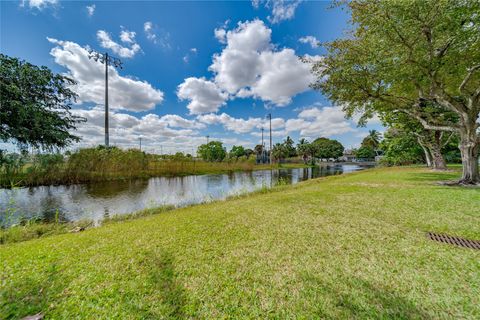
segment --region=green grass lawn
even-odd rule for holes
[[[266,318],[287,319],[341,318],[398,319],[480,319],[480,251],[433,242],[425,237],[425,232],[432,231],[480,240],[480,189],[438,186],[435,181],[458,177],[457,172],[437,173],[417,168],[372,169],[352,174],[307,181],[294,186],[282,186],[270,192],[176,210],[135,220],[116,223],[74,234],[67,234],[0,246],[0,319],[16,318],[41,312],[48,318],[63,319],[163,319],[176,318],[219,319],[223,318],[242,319]]]

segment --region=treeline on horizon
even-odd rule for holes
[[[388,130],[383,138],[377,130],[371,130],[358,149],[346,150],[339,141],[322,137],[311,141],[301,138],[296,145],[290,137],[274,145],[271,152],[261,145],[256,145],[254,149],[234,145],[228,152],[221,141],[211,141],[198,147],[196,155],[179,152],[171,155],[163,154],[153,154],[137,149],[124,149],[100,146],[93,148],[83,148],[73,152],[69,151],[63,153],[28,153],[25,149],[19,153],[0,152],[0,185],[4,187],[25,186],[53,184],[69,184],[122,179],[144,178],[156,176],[173,176],[194,174],[217,173],[239,170],[250,170],[259,169],[268,164],[268,156],[272,155],[272,163],[277,164],[288,162],[304,163],[310,165],[315,164],[317,160],[348,161],[352,159],[343,157],[344,153],[354,157],[360,161],[373,161],[377,156],[383,165],[399,165],[425,163],[425,152],[415,140],[414,134]],[[450,137],[442,151],[447,162],[461,162],[455,139]],[[262,161],[262,154],[267,154],[267,161]]]

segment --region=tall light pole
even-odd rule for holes
[[[270,127],[270,154],[269,161],[271,165],[272,163],[272,132],[271,117],[271,113],[269,113],[268,116]]]
[[[261,140],[262,150],[264,147],[264,129],[262,126],[261,131]]]
[[[105,146],[109,148],[109,120],[108,113],[109,115],[108,96],[108,66],[110,65],[116,68],[123,69],[121,60],[115,57],[109,56],[108,53],[100,53],[91,49],[89,51],[89,59],[92,59],[97,62],[98,61],[103,64],[105,64]]]

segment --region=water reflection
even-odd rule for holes
[[[271,187],[279,183],[286,184],[293,184],[313,178],[361,170],[366,166],[340,165],[326,165],[310,168],[267,170],[248,172],[236,172],[224,174],[177,177],[158,177],[145,180],[103,182],[85,185],[55,186],[44,186],[28,188],[11,189],[0,189],[0,225],[9,225],[18,223],[21,218],[29,219],[35,217],[51,221],[57,217],[62,221],[75,221],[83,219],[90,219],[97,221],[118,214],[130,213],[142,209],[166,205],[181,206],[219,199],[223,199],[229,196],[253,191],[265,187]]]

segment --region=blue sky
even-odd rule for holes
[[[345,120],[339,107],[335,106],[319,93],[307,88],[312,79],[308,64],[300,63],[297,57],[307,55],[313,60],[320,59],[324,51],[317,41],[324,42],[342,36],[347,27],[348,14],[338,8],[331,8],[331,2],[244,1],[240,2],[93,2],[46,0],[1,3],[1,52],[72,76],[79,84],[73,89],[80,95],[79,104],[74,106],[76,113],[87,118],[87,123],[80,126],[77,133],[83,138],[81,145],[88,146],[103,143],[103,66],[88,59],[87,47],[119,57],[124,63],[123,70],[110,70],[111,143],[124,147],[137,146],[140,135],[147,150],[158,152],[190,151],[206,141],[205,136],[223,141],[229,147],[235,143],[252,147],[259,142],[261,126],[265,126],[265,114],[272,113],[275,143],[289,135],[296,140],[301,137],[312,139],[322,136],[338,139],[347,147],[356,146],[370,128],[381,129],[377,119],[366,128],[357,128],[353,121]]]

